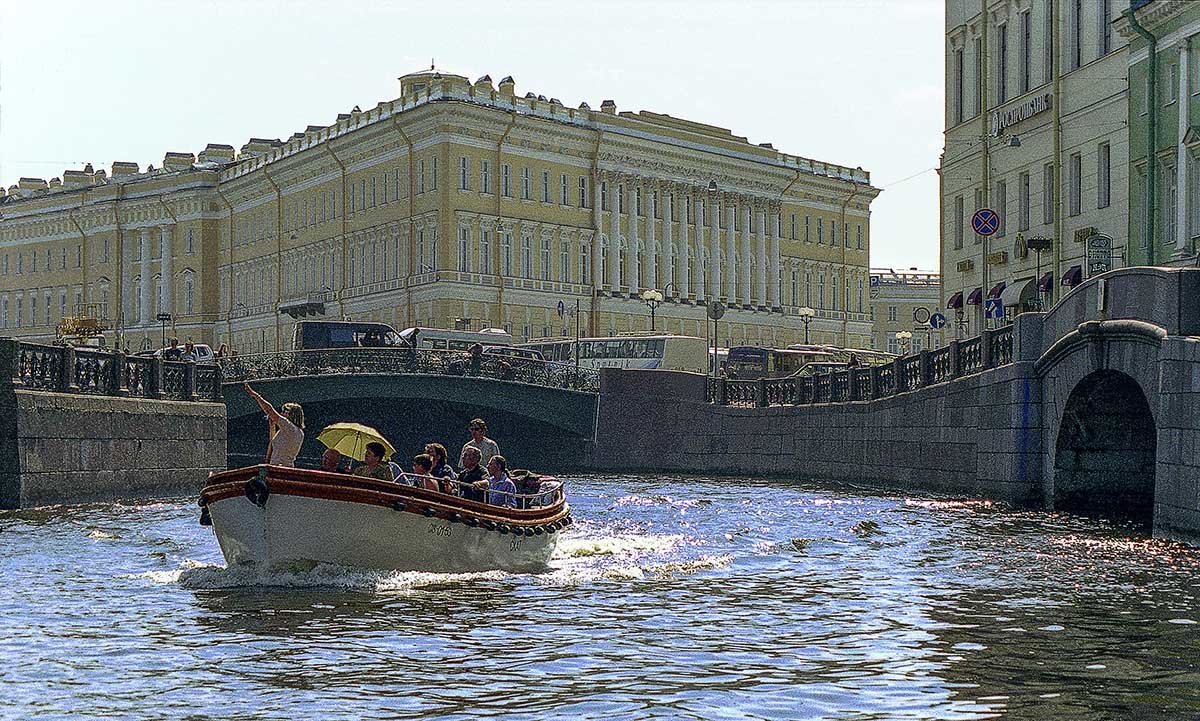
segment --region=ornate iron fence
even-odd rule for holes
[[[36,344],[0,337],[0,381],[22,389],[67,393],[114,396],[129,396],[155,399],[220,401],[220,368],[215,365],[199,365],[192,362],[166,361],[156,357],[128,356],[119,351]]]
[[[854,401],[867,401],[915,390],[1012,363],[1014,356],[1012,325],[987,331],[982,336],[952,343],[946,347],[896,359],[892,362],[869,368],[845,369],[803,377],[746,381],[717,378],[709,380],[706,397],[709,403],[744,406],[797,405]]]
[[[443,375],[484,378],[592,393],[599,392],[599,372],[593,369],[578,368],[571,364],[550,362],[487,354],[473,357],[467,352],[427,349],[385,348],[358,348],[291,351],[227,357],[219,360],[224,380],[233,381],[335,374],[398,374]]]

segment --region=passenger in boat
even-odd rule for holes
[[[377,442],[371,442],[366,445],[364,457],[364,463],[356,468],[353,473],[355,475],[389,481],[393,480],[392,473],[385,461],[386,451],[383,445]]]
[[[290,402],[284,403],[279,411],[257,392],[253,390],[248,382],[243,382],[244,389],[258,404],[267,417],[270,425],[270,440],[268,446],[268,464],[287,466],[293,466],[304,440],[304,413],[300,404]]]
[[[464,499],[482,502],[487,502],[487,474],[484,468],[480,463],[481,457],[479,450],[472,445],[464,449],[463,458],[463,469],[458,476],[460,494]]]
[[[447,461],[448,454],[446,449],[441,443],[430,443],[425,445],[425,453],[433,459],[433,466],[429,474],[439,479],[442,492],[452,495],[457,495],[456,487],[457,475]]]
[[[471,420],[468,427],[472,438],[465,443],[460,453],[459,466],[465,466],[464,454],[468,447],[474,447],[479,451],[481,458],[489,459],[500,454],[500,450],[496,441],[487,437],[487,425],[480,417]]]
[[[321,467],[321,471],[332,472],[343,472],[341,466],[342,455],[339,451],[333,448],[327,448],[322,456]]]
[[[497,454],[489,460],[487,467],[489,475],[488,482],[488,504],[504,506],[515,508],[517,504],[515,483],[507,476],[507,462],[505,458]]]
[[[411,474],[406,474],[405,482],[409,485],[433,491],[440,491],[438,481],[430,475],[433,464],[433,460],[431,456],[423,453],[418,455],[413,458],[412,463],[413,470]]]

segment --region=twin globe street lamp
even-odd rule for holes
[[[658,306],[664,302],[665,297],[662,291],[655,289],[648,289],[642,292],[641,297],[642,301],[646,304],[650,311],[651,331],[655,331],[655,312]]]
[[[810,342],[809,337],[809,325],[818,312],[811,307],[805,306],[798,309],[797,313],[804,324],[805,334],[804,341],[807,346]]]
[[[913,335],[910,331],[903,330],[895,333],[895,339],[897,340],[900,352],[900,355],[905,355],[908,349],[908,345],[911,340]]]

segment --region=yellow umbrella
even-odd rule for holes
[[[339,451],[343,456],[347,456],[357,461],[363,461],[365,457],[365,448],[368,443],[375,442],[382,444],[385,450],[385,458],[389,457],[395,453],[395,448],[383,437],[381,433],[372,427],[356,423],[342,422],[328,425],[318,434],[317,439],[327,447]]]

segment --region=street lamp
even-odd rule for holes
[[[664,300],[664,296],[663,292],[656,289],[647,289],[641,294],[641,298],[648,307],[650,312],[651,326],[651,331],[655,331],[655,313],[656,309]]]
[[[895,338],[898,343],[900,351],[900,355],[905,355],[907,352],[908,344],[912,337],[912,332],[905,330],[895,332]]]
[[[809,325],[817,313],[813,308],[806,306],[798,308],[797,312],[804,324],[805,334],[805,345],[809,344]]]

